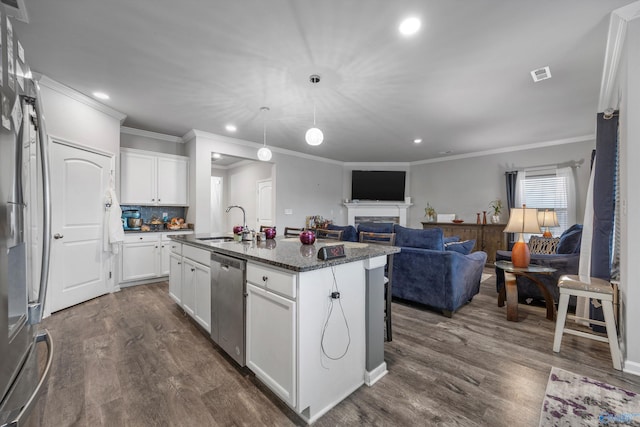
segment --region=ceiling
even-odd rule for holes
[[[629,0],[549,0],[527,1],[497,0],[286,0],[184,1],[150,0],[28,0],[29,24],[14,24],[32,69],[89,96],[97,89],[109,93],[110,100],[101,102],[127,115],[125,126],[177,136],[195,129],[263,143],[263,124],[267,130],[267,145],[347,162],[408,162],[593,135],[610,12],[633,1]],[[422,29],[412,37],[402,37],[397,30],[399,22],[410,14],[421,17]],[[313,124],[313,105],[317,110],[317,124],[324,132],[324,144],[314,147],[305,144],[304,133]],[[534,84],[529,71],[550,65],[552,78]],[[322,76],[317,86],[309,82],[310,74]],[[234,134],[224,129],[229,122],[238,127]],[[263,106],[270,107],[269,113],[260,113]]]

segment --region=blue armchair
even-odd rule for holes
[[[567,274],[574,275],[578,274],[582,233],[583,225],[575,224],[564,232],[559,239],[555,253],[547,254],[540,254],[532,253],[530,263],[555,268],[556,272],[548,275],[542,274],[535,277],[547,288],[553,298],[557,305],[559,298],[559,290],[557,285],[559,277]],[[544,301],[544,296],[536,284],[524,276],[517,276],[518,297],[521,302]],[[496,268],[496,289],[499,294],[504,287],[505,279],[504,270]],[[496,260],[502,260],[511,261],[511,251],[497,251]],[[570,306],[575,307],[575,297],[570,300]]]
[[[396,241],[395,245],[401,247],[401,252],[394,255],[394,264],[392,276],[392,295],[397,298],[423,304],[441,311],[446,317],[451,317],[453,313],[473,298],[479,291],[481,277],[487,257],[487,253],[479,251],[465,255],[459,251],[459,245],[456,245],[456,250],[446,250],[444,244],[443,233],[441,229],[418,230],[395,225]]]

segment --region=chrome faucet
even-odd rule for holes
[[[225,212],[227,213],[233,208],[238,208],[243,212],[242,239],[244,241],[248,241],[252,240],[251,230],[248,227],[246,221],[246,213],[244,208],[238,205],[234,205],[227,207]]]

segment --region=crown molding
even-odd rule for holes
[[[598,112],[604,112],[607,108],[619,109],[619,100],[616,94],[617,78],[619,70],[620,60],[622,56],[626,37],[628,22],[640,17],[640,1],[637,1],[621,8],[615,10],[611,13],[604,61],[598,107]]]
[[[407,167],[411,167],[411,162],[343,162],[343,166],[347,168],[352,167]]]
[[[185,143],[197,138],[213,139],[224,142],[241,145],[257,149],[261,148],[263,144],[216,134],[198,130],[192,129],[182,137]],[[299,152],[268,145],[268,147],[272,152],[321,162],[338,165],[342,166],[344,162]]]
[[[118,120],[122,124],[127,116],[124,114],[112,108],[100,103],[93,99],[75,90],[40,73],[33,72],[34,79],[41,85],[45,86],[81,103],[110,116]]]
[[[175,136],[149,131],[134,128],[123,126],[121,126],[121,133],[155,139],[165,141],[176,143],[184,143],[183,138]]]
[[[583,136],[535,143],[518,146],[507,147],[496,149],[450,156],[433,159],[411,162],[411,166],[435,163],[454,160],[492,155],[526,150],[542,148],[573,143],[592,141],[595,141],[595,134],[592,134]]]

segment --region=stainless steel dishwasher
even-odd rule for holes
[[[232,358],[241,366],[245,366],[245,310],[246,276],[246,261],[217,253],[211,253],[211,338]]]

